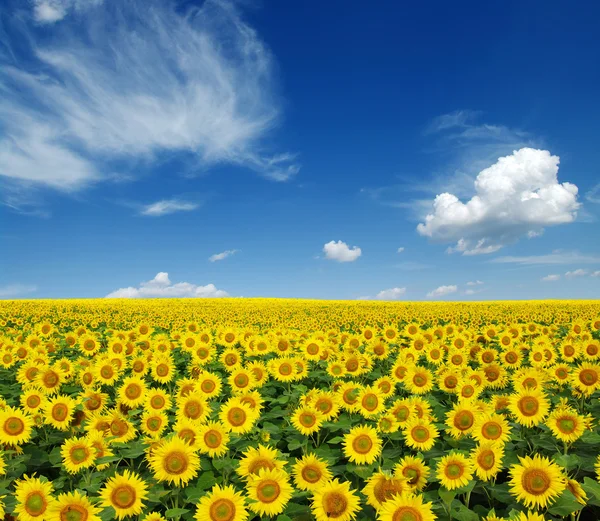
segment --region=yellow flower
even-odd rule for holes
[[[600,386],[600,366],[596,364],[593,364],[585,362],[573,370],[571,377],[571,384],[583,394],[588,396],[594,393]]]
[[[348,521],[353,520],[360,509],[359,499],[354,492],[350,490],[350,484],[347,482],[340,483],[338,479],[333,479],[322,486],[314,492],[311,504],[311,508],[316,521],[330,521],[334,519],[337,521]]]
[[[148,436],[156,439],[160,437],[168,425],[168,417],[165,412],[159,411],[151,410],[145,412],[140,419],[140,428],[143,433]]]
[[[212,458],[218,457],[223,455],[228,451],[229,436],[223,424],[216,422],[209,422],[199,427],[198,432],[198,447],[201,452],[207,454]]]
[[[437,516],[433,513],[432,503],[428,502],[424,502],[422,496],[411,494],[398,495],[387,501],[383,504],[379,512],[379,521],[398,521],[402,520],[435,521]]]
[[[244,434],[250,431],[259,417],[259,412],[252,408],[246,403],[242,402],[240,398],[231,398],[223,404],[219,413],[219,418],[227,430],[237,434]]]
[[[74,474],[78,472],[82,469],[91,467],[94,463],[96,458],[96,452],[91,440],[87,438],[72,438],[65,440],[61,448],[61,455],[63,459],[63,465],[67,472]]]
[[[472,433],[473,438],[477,441],[481,443],[488,441],[504,444],[510,439],[510,427],[505,417],[499,414],[486,414],[484,413],[477,418]]]
[[[459,402],[447,413],[446,420],[447,429],[452,437],[456,438],[460,438],[469,434],[472,430],[476,420],[472,404],[468,402]]]
[[[249,506],[251,510],[260,515],[265,515],[272,516],[280,514],[284,509],[292,495],[293,489],[289,482],[287,473],[279,469],[261,469],[257,475],[251,475],[247,487],[248,496],[252,501]]]
[[[32,435],[33,422],[32,418],[20,409],[12,407],[7,407],[3,410],[0,410],[0,443],[11,445],[20,445],[29,441]]]
[[[434,383],[433,373],[426,368],[415,365],[408,369],[405,377],[402,381],[409,392],[413,394],[423,394],[427,393],[433,389]]]
[[[156,448],[148,458],[149,464],[155,478],[159,481],[165,481],[176,486],[184,486],[192,479],[196,476],[200,467],[200,460],[193,448],[178,436],[174,436],[168,440],[162,442],[158,448]]]
[[[185,418],[202,423],[208,416],[210,411],[208,404],[204,395],[198,392],[192,392],[178,399],[177,409],[176,414],[178,419]]]
[[[408,486],[413,490],[421,491],[425,487],[429,474],[429,470],[422,458],[414,456],[404,456],[394,468],[394,475],[402,479],[406,480]]]
[[[577,481],[573,479],[567,479],[566,484],[567,488],[575,497],[579,503],[585,506],[587,503],[588,497],[585,491],[581,485]]]
[[[500,444],[488,441],[487,442],[483,442],[474,449],[471,454],[472,463],[476,474],[482,480],[487,481],[496,476],[502,469],[502,459],[504,455],[504,450]]]
[[[572,443],[582,436],[586,427],[585,418],[581,416],[573,409],[565,405],[560,405],[551,413],[545,423],[550,429],[556,438],[566,443]]]
[[[25,475],[24,479],[16,481],[15,491],[14,496],[17,503],[15,509],[15,513],[20,521],[39,521],[46,518],[48,510],[53,504],[55,500],[51,495],[53,490],[52,483],[45,480],[43,481],[39,478],[31,478]]]
[[[209,493],[201,498],[194,518],[198,521],[246,521],[249,516],[245,503],[245,497],[240,493],[231,485],[222,487],[216,484]]]
[[[213,398],[219,396],[222,386],[221,379],[216,375],[207,371],[203,371],[198,378],[198,390],[207,398]]]
[[[473,467],[471,461],[463,454],[457,452],[453,452],[443,457],[442,457],[437,466],[437,476],[441,483],[446,489],[451,490],[467,485],[473,476]]]
[[[258,447],[249,447],[243,454],[236,471],[241,477],[248,479],[258,474],[260,470],[265,469],[269,470],[276,469],[283,469],[285,463],[277,459],[278,453],[276,449],[259,444]]]
[[[542,422],[547,415],[549,410],[549,401],[541,390],[523,390],[516,394],[510,396],[509,410],[515,418],[517,422],[527,427],[532,427],[537,425]]]
[[[422,451],[428,451],[434,446],[435,442],[439,435],[437,428],[429,421],[419,418],[415,418],[405,423],[402,427],[406,445],[412,448]]]
[[[98,515],[101,510],[93,505],[84,494],[78,491],[65,493],[59,495],[56,501],[51,504],[48,509],[47,521],[100,521],[101,518]]]
[[[120,401],[131,408],[136,408],[142,405],[145,401],[147,388],[145,382],[138,376],[131,376],[124,378],[122,386],[119,389],[117,394]]]
[[[64,431],[68,430],[73,417],[76,405],[76,401],[71,397],[63,395],[59,395],[48,400],[44,409],[45,414],[44,417],[46,423],[51,425],[57,429]]]
[[[382,412],[385,408],[385,397],[378,388],[369,386],[361,389],[358,394],[358,400],[356,406],[357,411],[366,418],[370,418]]]
[[[292,472],[293,476],[297,488],[301,490],[310,490],[312,491],[317,489],[333,477],[326,462],[312,454],[308,454],[295,462]]]
[[[382,444],[375,429],[366,425],[360,425],[352,428],[344,437],[343,444],[344,455],[352,462],[359,464],[370,464],[374,462],[381,452]]]
[[[101,458],[106,457],[110,457],[114,455],[112,451],[109,447],[108,442],[106,441],[102,432],[95,430],[88,432],[87,437],[90,441],[92,445],[95,450],[95,468],[98,470],[103,470],[109,467],[109,463],[96,463]]]
[[[566,482],[561,469],[557,464],[552,462],[547,458],[537,454],[532,458],[528,456],[524,457],[519,457],[520,463],[512,466],[509,471],[511,476],[510,487],[510,492],[521,502],[529,507],[533,506],[545,508],[550,503],[566,489]]]
[[[394,497],[410,490],[409,486],[405,480],[397,477],[392,476],[383,471],[379,471],[372,474],[366,481],[366,485],[362,491],[367,498],[367,503],[379,511],[383,505]]]
[[[147,498],[148,494],[148,486],[137,474],[128,470],[124,470],[123,473],[117,473],[114,477],[110,478],[106,481],[104,486],[100,491],[101,503],[103,507],[111,507],[115,510],[117,519],[119,520],[132,515],[139,515],[142,511],[144,507],[144,502]]]
[[[172,404],[171,396],[166,392],[159,388],[154,388],[147,391],[145,395],[144,406],[147,410],[160,411],[165,410],[170,408]]]
[[[303,435],[307,436],[319,430],[324,420],[321,414],[311,406],[301,406],[292,414],[291,421],[292,425]]]

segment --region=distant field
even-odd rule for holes
[[[257,299],[129,300],[0,301],[0,518],[47,521],[107,521],[113,519],[243,521],[247,520],[428,521],[600,519],[600,425],[600,301],[531,301],[463,303],[324,301]]]

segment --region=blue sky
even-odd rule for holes
[[[545,2],[381,4],[377,9],[365,2],[156,2],[92,0],[8,0],[0,8],[0,298],[54,298],[124,296],[257,296],[337,299],[462,300],[545,298],[597,298],[600,290],[599,216],[600,190],[597,143],[600,132],[600,45],[594,32],[600,5]]]

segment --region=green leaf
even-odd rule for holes
[[[292,439],[288,444],[288,450],[292,451],[297,449],[303,446],[304,444],[304,440],[301,441],[297,439]]]
[[[341,436],[337,436],[335,437],[330,439],[325,443],[330,444],[338,444],[344,440],[345,439]]]
[[[284,514],[280,514],[276,519],[276,521],[292,521],[292,519],[288,516]]]
[[[580,462],[580,457],[575,454],[564,454],[554,458],[555,462],[562,466],[567,470],[571,470],[577,467]]]
[[[444,503],[448,505],[451,504],[454,499],[456,495],[456,492],[452,490],[448,490],[444,488],[440,487],[438,490],[438,494]]]
[[[185,514],[190,511],[189,509],[181,508],[176,508],[172,509],[168,509],[165,513],[165,517],[170,518],[177,517]]]
[[[550,514],[563,517],[582,509],[584,505],[580,504],[575,497],[569,490],[565,490],[558,499],[548,510]]]
[[[451,512],[451,517],[460,521],[479,521],[479,517],[478,514],[471,510],[461,503],[459,503],[457,508],[453,508]]]

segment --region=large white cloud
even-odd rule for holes
[[[578,188],[573,183],[558,183],[558,171],[559,157],[551,155],[549,151],[522,147],[509,156],[499,158],[495,164],[481,171],[474,182],[474,195],[467,203],[450,193],[438,194],[433,202],[433,210],[417,228],[418,233],[437,242],[456,244],[448,250],[468,255],[492,253],[522,237],[534,237],[543,233],[544,227],[574,222],[580,204],[577,200]]]
[[[169,278],[168,273],[164,272],[160,272],[151,280],[146,282],[142,282],[139,287],[131,287],[121,288],[112,292],[105,297],[108,298],[211,298],[225,297],[229,296],[227,292],[218,289],[212,284],[200,286],[186,282],[172,283]]]
[[[362,253],[361,248],[354,246],[351,249],[345,242],[339,241],[331,241],[323,246],[323,251],[327,259],[334,260],[340,262],[352,262],[358,259]]]
[[[24,55],[0,52],[0,129],[0,179],[29,186],[47,186],[64,191],[75,190],[93,182],[113,177],[123,169],[144,168],[156,157],[176,152],[187,159],[192,173],[223,162],[245,166],[273,180],[286,180],[300,169],[290,153],[266,153],[264,140],[278,121],[279,107],[274,89],[273,60],[271,54],[253,29],[244,22],[235,5],[217,0],[206,0],[199,9],[177,10],[173,2],[160,0],[34,0],[34,15],[39,22],[46,22],[43,39],[38,31],[24,30],[18,45],[1,39],[7,34],[0,32],[0,46],[16,52],[30,43],[29,52]]]
[[[458,288],[456,285],[442,285],[428,293],[426,297],[433,298],[442,297],[457,292]]]

